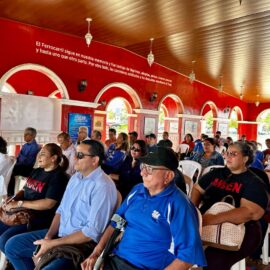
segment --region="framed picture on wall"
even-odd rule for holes
[[[151,133],[155,133],[156,120],[155,118],[145,117],[144,128],[144,134],[146,135]]]
[[[93,126],[93,130],[96,130],[103,131],[104,127],[104,117],[102,116],[95,116],[94,119]]]
[[[190,121],[191,120],[187,120],[185,121],[184,130],[184,134],[190,133],[192,136],[196,138],[197,136],[198,122]]]
[[[88,129],[88,135],[92,134],[91,133],[91,115],[89,114],[71,113],[69,113],[68,128],[68,133],[69,133],[72,140],[74,142],[77,140],[78,136],[78,132],[80,127],[87,127]]]
[[[221,133],[221,136],[224,137],[225,136],[226,137],[228,133],[228,123],[219,123],[218,125],[218,129]]]
[[[169,127],[169,132],[172,133],[178,133],[178,122],[170,122]]]

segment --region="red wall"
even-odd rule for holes
[[[243,112],[244,120],[251,120],[255,118],[255,110],[251,112],[249,108],[253,109],[252,105],[248,105],[237,98],[232,97],[219,92],[212,88],[198,82],[190,83],[188,78],[155,63],[152,67],[149,67],[146,59],[130,52],[124,49],[101,43],[93,40],[89,48],[86,45],[84,39],[35,27],[8,20],[0,19],[0,36],[5,37],[0,44],[0,57],[1,61],[0,70],[0,77],[13,67],[21,64],[30,63],[42,65],[48,68],[57,74],[62,80],[68,91],[70,99],[80,100],[93,102],[95,98],[101,89],[110,83],[119,82],[127,84],[137,92],[142,103],[144,109],[157,109],[160,101],[166,94],[175,94],[179,96],[184,106],[184,114],[190,114],[199,115],[204,104],[210,100],[214,102],[218,108],[218,118],[223,116],[222,110],[227,106],[233,107],[238,105]],[[90,60],[91,57],[96,59],[100,59],[107,62],[103,66],[108,69],[115,68],[112,64],[116,64],[131,69],[146,73],[153,76],[162,77],[171,81],[171,86],[162,84],[155,82],[151,82],[107,70],[97,66],[97,61]],[[111,91],[104,94],[104,99],[108,100],[119,95],[124,95],[133,107],[134,105],[130,97],[121,90],[116,88]],[[55,57],[51,55],[40,53],[40,49],[52,53],[57,51],[43,47],[42,43],[61,49],[62,51],[58,51],[60,57]],[[16,82],[14,78],[10,79],[11,84],[20,85],[19,90],[22,94],[27,89],[31,89],[31,82],[28,81],[29,87],[20,82]],[[77,63],[71,60],[61,58],[61,56],[67,56],[66,50],[73,51],[81,56],[71,56],[77,59]],[[82,92],[78,92],[78,84],[81,79],[85,79],[89,82],[86,90]],[[82,55],[88,57],[90,61],[94,66],[88,64],[78,63],[78,59],[83,60]],[[150,103],[149,98],[153,92],[158,92],[158,99],[154,102]],[[68,107],[64,107],[64,120],[61,128],[66,129],[66,116]],[[40,93],[38,94],[47,96],[48,92],[40,86]],[[22,78],[16,76],[17,80],[21,82]],[[71,110],[79,111],[78,106]]]

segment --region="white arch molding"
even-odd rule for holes
[[[0,82],[0,92],[2,92],[2,90],[8,79],[17,72],[20,71],[29,70],[33,70],[39,72],[43,74],[53,81],[57,88],[61,93],[63,98],[68,99],[69,99],[69,95],[67,89],[65,85],[58,75],[51,70],[42,65],[30,63],[26,63],[26,64],[19,65],[14,67],[8,71],[1,77]]]
[[[183,114],[184,112],[184,106],[181,100],[177,95],[173,94],[168,94],[166,95],[161,99],[159,104],[158,107],[158,111],[160,111],[163,101],[168,97],[172,98],[176,103],[180,105],[179,108],[180,109],[182,109],[182,112],[178,112],[178,113]]]
[[[229,119],[233,110],[234,111],[237,113],[237,117],[239,114],[241,119],[238,119],[238,121],[241,120],[239,121],[243,121],[243,114],[241,108],[237,106],[234,106],[231,111],[230,114]]]
[[[133,88],[128,85],[124,83],[118,82],[114,82],[116,83],[111,83],[107,85],[99,91],[98,95],[96,97],[94,102],[97,103],[99,103],[101,96],[112,87],[116,87],[120,88],[129,94],[132,99],[133,103],[134,102],[136,110],[137,109],[143,109],[142,104],[139,97],[137,93]]]
[[[218,116],[218,109],[215,103],[211,101],[206,101],[203,105],[201,110],[200,115],[203,116],[202,114],[204,110],[204,109],[208,104],[213,112],[213,116],[216,117]],[[214,116],[214,112],[215,112],[216,116]]]

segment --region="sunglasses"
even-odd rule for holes
[[[141,149],[137,148],[136,149],[133,145],[133,147],[131,147],[131,151],[132,150],[135,152],[141,152]]]
[[[233,157],[233,158],[237,156],[238,156],[238,152],[234,151],[228,152],[228,151],[224,154],[228,157]]]
[[[77,152],[76,154],[76,158],[78,159],[82,159],[86,156],[94,157],[96,155],[90,154],[86,154],[81,152]]]

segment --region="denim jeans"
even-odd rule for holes
[[[44,238],[48,230],[44,229],[45,230],[41,230],[25,233],[24,233],[14,236],[7,241],[5,248],[5,254],[10,263],[11,263],[16,270],[29,270],[34,269],[34,264],[32,258],[34,250],[35,252],[36,246],[32,243],[35,241]]]
[[[7,241],[6,246],[6,255],[8,259],[13,266],[17,270],[29,270],[34,269],[34,264],[32,259],[33,253],[37,247],[32,243],[35,241],[44,238],[48,230],[44,229],[45,230],[40,230],[21,234],[13,237]],[[73,269],[73,261],[68,259],[63,258],[53,259],[49,264],[42,268],[44,270],[69,270]]]
[[[22,233],[27,232],[27,225],[18,225],[10,226],[6,225],[0,221],[0,249],[4,254],[5,252],[5,246],[7,241],[12,237],[18,234]]]

